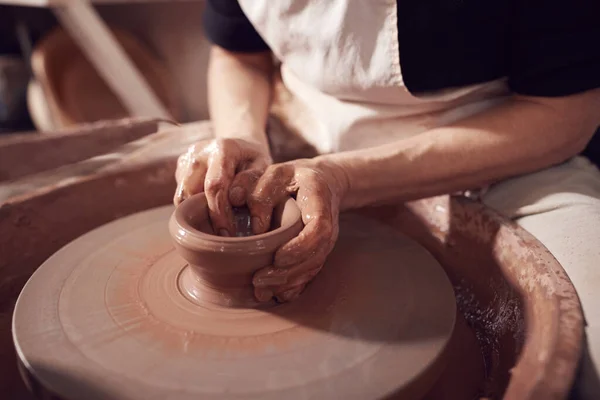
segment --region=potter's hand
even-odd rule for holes
[[[231,207],[244,205],[247,194],[251,192],[260,176],[272,162],[268,149],[254,142],[241,139],[217,139],[201,142],[189,147],[188,151],[179,157],[176,172],[177,189],[173,200],[176,206],[188,197],[204,191],[207,199],[212,225],[216,232],[223,236],[235,236],[235,226]]]
[[[284,302],[293,300],[300,294],[310,280],[320,271],[326,258],[333,248],[338,236],[338,220],[340,203],[347,186],[345,175],[337,165],[311,160],[298,160],[269,166],[247,199],[247,204],[253,218],[253,232],[258,233],[264,232],[269,228],[271,215],[275,206],[290,195],[296,195],[296,200],[302,214],[304,228],[298,236],[281,247],[275,254],[274,265],[258,271],[254,276],[255,296],[260,301],[269,301],[274,295],[278,301]]]

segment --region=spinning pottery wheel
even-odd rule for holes
[[[359,215],[342,215],[338,242],[322,271],[295,302],[285,304],[269,303],[259,306],[248,293],[252,293],[251,278],[259,263],[272,256],[277,241],[298,234],[300,216],[292,199],[281,208],[273,230],[265,235],[240,238],[218,238],[201,226],[206,216],[204,198],[196,196],[183,203],[179,218],[171,218],[171,236],[167,226],[174,207],[168,206],[145,211],[104,225],[74,240],[51,257],[34,273],[19,297],[13,319],[14,340],[21,363],[40,385],[64,399],[251,399],[297,399],[314,398],[373,399],[395,395],[404,399],[422,398],[444,368],[446,347],[453,332],[456,314],[454,292],[444,272],[429,253],[396,230]],[[189,246],[195,238],[210,244],[195,252]],[[245,243],[243,252],[235,253],[238,243]]]

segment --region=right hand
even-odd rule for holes
[[[222,236],[234,236],[236,232],[232,210],[232,206],[237,207],[243,206],[246,202],[247,195],[252,192],[257,181],[272,162],[268,149],[255,142],[248,141],[243,139],[233,139],[227,138],[200,142],[189,147],[187,151],[178,158],[176,174],[177,187],[174,198],[174,204],[178,205],[188,197],[201,192],[205,192],[208,204],[211,221],[215,232]]]

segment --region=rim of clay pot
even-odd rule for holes
[[[272,219],[281,221],[280,226],[263,234],[237,237],[226,237],[204,232],[194,226],[193,218],[197,217],[208,207],[205,193],[200,193],[188,198],[175,209],[169,221],[169,228],[172,238],[180,245],[190,249],[218,252],[241,252],[264,253],[272,252],[275,248],[292,239],[297,233],[297,225],[302,223],[302,215],[294,199],[290,198],[275,207]]]

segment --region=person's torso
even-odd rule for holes
[[[477,73],[465,71],[472,81],[461,81],[451,78],[457,73],[440,68],[440,63],[456,64],[456,58],[465,55],[448,53],[453,47],[438,53],[438,57],[446,53],[447,57],[436,61],[431,57],[420,57],[421,71],[408,74],[406,70],[416,69],[410,45],[400,47],[402,23],[415,25],[413,19],[402,17],[396,1],[328,0],[282,0],[275,2],[264,0],[239,0],[240,5],[249,19],[282,64],[282,77],[287,88],[307,108],[312,128],[303,133],[308,141],[321,152],[339,151],[380,145],[455,121],[482,110],[504,99],[509,93],[502,70],[479,65],[482,69]],[[448,72],[446,78],[425,79],[430,70]],[[403,60],[406,46],[411,59]],[[419,34],[419,29],[413,27],[412,34]],[[461,53],[460,47],[455,46],[455,51]],[[425,32],[438,31],[430,28]],[[429,39],[419,41],[426,44]],[[472,65],[464,60],[466,66]]]

